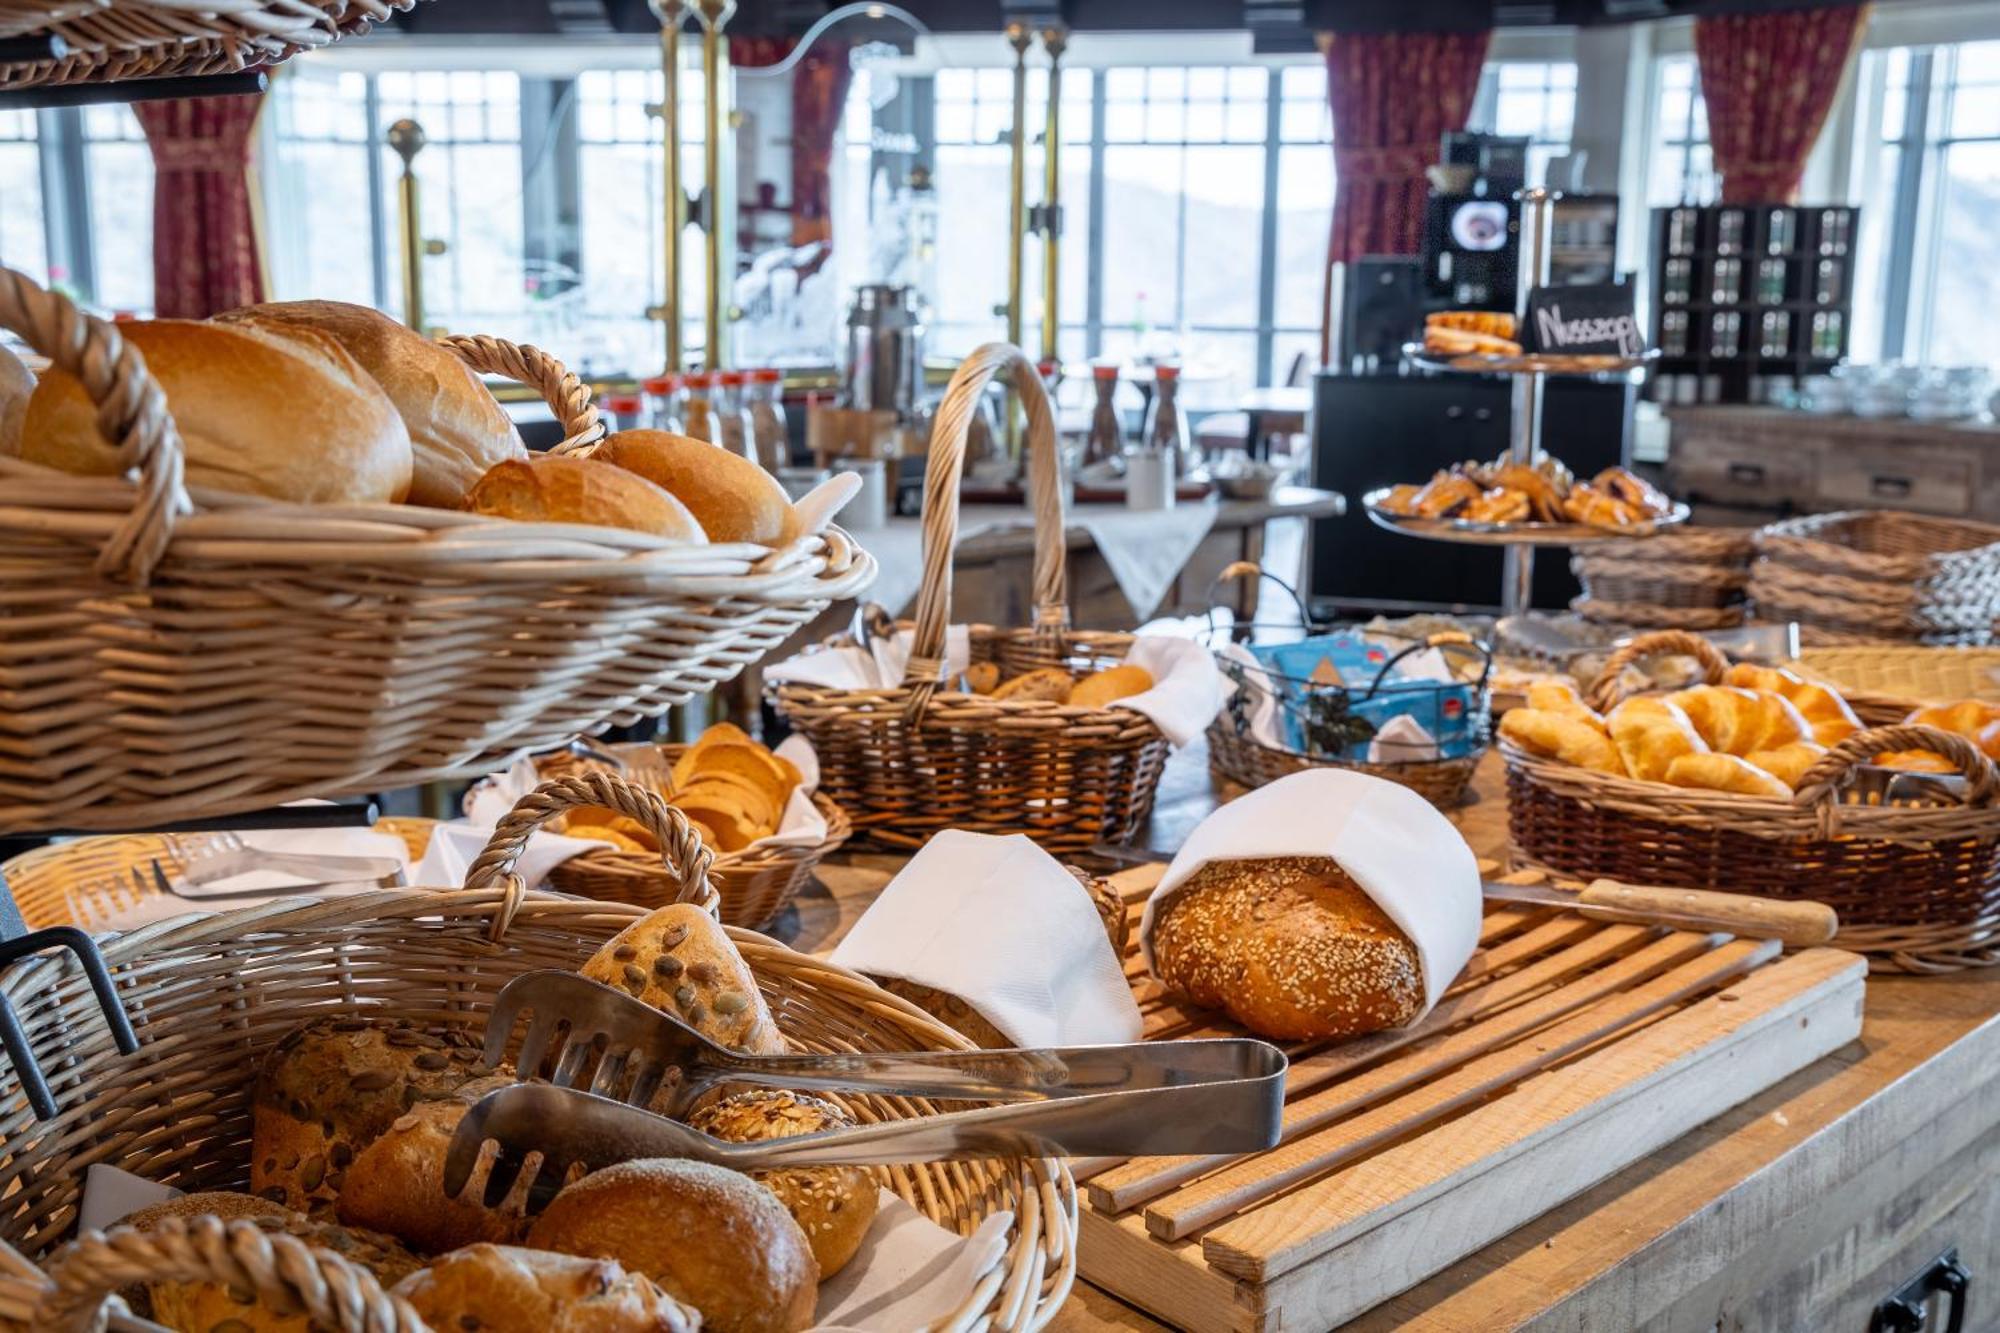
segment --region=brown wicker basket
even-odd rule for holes
[[[104,1162],[186,1190],[247,1188],[252,1078],[257,1056],[297,1023],[330,1012],[388,1014],[481,1027],[489,999],[509,978],[538,967],[574,968],[642,912],[638,907],[526,892],[509,869],[537,824],[577,804],[611,804],[648,824],[660,838],[686,897],[714,902],[703,875],[709,855],[678,815],[656,797],[601,773],[545,784],[504,821],[461,890],[397,890],[326,901],[290,899],[235,913],[168,920],[103,940],[102,949],[143,1043],[134,1057],[117,1054],[79,970],[67,954],[27,959],[0,976],[0,990],[16,1008],[62,1108],[56,1121],[35,1122],[10,1067],[0,1069],[0,1177],[10,1183],[0,1210],[0,1238],[48,1266],[48,1285],[17,1272],[0,1281],[0,1328],[83,1329],[107,1293],[150,1277],[214,1278],[255,1292],[266,1301],[304,1303],[331,1328],[417,1333],[423,1326],[406,1307],[383,1299],[371,1278],[333,1256],[219,1227],[86,1236],[69,1246],[87,1163]],[[998,1209],[1015,1213],[1006,1250],[947,1326],[1038,1329],[1052,1317],[1074,1281],[1077,1195],[1067,1167],[1049,1159],[1018,1158],[880,1168],[882,1182],[939,1224],[965,1235]],[[971,1043],[933,1018],[854,973],[792,951],[763,936],[730,928],[786,1035],[804,1051],[966,1049]],[[840,1099],[862,1121],[926,1114],[932,1107],[920,1099],[846,1095]],[[62,898],[23,897],[22,911],[34,926],[64,924]]]
[[[1796,668],[1839,689],[1862,720],[1877,724],[1898,723],[1922,705],[1972,699],[2000,701],[2000,648],[1911,646],[1896,644],[1875,644],[1860,646],[1803,648]]]
[[[1749,591],[1758,620],[1795,621],[1818,642],[1886,640],[1982,644],[1990,642],[2000,607],[2000,527],[1896,511],[1845,511],[1789,520],[1759,529]]]
[[[1006,700],[939,687],[949,610],[959,488],[968,424],[988,382],[1008,370],[1026,409],[1036,541],[1034,567],[1035,626],[1024,630],[970,626],[971,660],[997,662],[1005,679],[1042,665],[1094,670],[1124,657],[1131,635],[1072,631],[1067,628],[1063,499],[1051,406],[1032,362],[1010,345],[993,343],[976,350],[957,370],[938,413],[925,480],[924,563],[912,653],[904,682],[889,688],[846,689],[782,682],[770,690],[775,708],[817,750],[823,791],[848,812],[860,840],[898,848],[918,847],[943,828],[1025,834],[1054,853],[1131,841],[1149,818],[1170,745],[1152,720],[1132,710]]]
[[[1966,739],[1928,727],[1884,726],[1859,732],[1836,746],[1808,773],[1791,801],[1680,787],[1599,773],[1531,754],[1503,740],[1512,842],[1523,860],[1566,877],[1721,890],[1827,902],[1841,917],[1838,946],[1869,954],[1876,968],[1936,973],[2000,961],[2000,771]],[[1969,780],[1962,805],[1902,807],[1842,804],[1836,787],[1849,770],[1882,752],[1925,748],[1947,756]],[[1610,707],[1621,697],[1619,677],[1625,665],[1651,654],[1695,656],[1710,683],[1719,682],[1728,664],[1714,648],[1694,635],[1669,631],[1643,636],[1612,655],[1589,695],[1594,707]]]
[[[274,64],[302,51],[326,46],[413,7],[415,0],[212,0],[196,5],[181,0],[0,0],[0,38],[49,33],[65,40],[69,54],[58,60],[0,63],[0,89],[114,80],[215,74]]]
[[[688,545],[619,529],[516,522],[412,505],[311,506],[183,487],[183,453],[164,395],[116,328],[0,268],[0,321],[79,379],[99,407],[100,429],[121,444],[130,477],[82,477],[0,456],[0,830],[139,828],[284,802],[487,773],[523,753],[664,710],[727,679],[780,643],[833,599],[853,595],[872,578],[873,561],[835,527],[774,550],[751,544]],[[564,452],[588,453],[603,432],[587,388],[546,354],[488,338],[450,338],[446,343],[471,367],[535,385],[567,431]]]
[[[1682,528],[1667,530],[1652,537],[1630,541],[1606,541],[1574,549],[1570,566],[1583,584],[1584,596],[1600,603],[1667,608],[1716,609],[1741,603],[1753,550],[1753,534],[1747,529]]]

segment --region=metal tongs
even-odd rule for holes
[[[523,1008],[533,1011],[515,1065],[526,1075],[554,1060],[551,1083],[519,1083],[484,1096],[460,1121],[445,1161],[445,1192],[454,1198],[466,1187],[488,1139],[500,1145],[483,1192],[489,1207],[506,1199],[533,1155],[541,1158],[527,1206],[536,1212],[560,1189],[574,1163],[591,1170],[642,1157],[685,1157],[747,1171],[776,1166],[927,1162],[1013,1156],[1114,1156],[1248,1153],[1278,1142],[1287,1059],[1278,1048],[1257,1040],[1229,1039],[1036,1049],[745,1055],[720,1046],[677,1019],[626,994],[572,973],[548,970],[517,977],[496,996],[483,1055],[489,1068],[501,1060]],[[977,1109],[886,1121],[754,1144],[722,1141],[669,1118],[722,1082],[1001,1103]]]

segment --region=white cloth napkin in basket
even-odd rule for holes
[[[899,978],[959,996],[1016,1044],[1027,1047],[1131,1042],[1139,1038],[1143,1023],[1123,971],[1088,893],[1064,867],[1024,835],[995,836],[949,829],[934,836],[889,883],[831,955],[835,964],[873,975]]]
[[[1219,808],[1196,827],[1147,902],[1140,939],[1148,967],[1153,966],[1152,935],[1157,910],[1202,866],[1210,862],[1281,857],[1328,857],[1337,863],[1415,945],[1424,975],[1426,1014],[1461,971],[1477,946],[1483,911],[1479,873],[1473,853],[1447,818],[1419,794],[1401,785],[1348,770],[1321,768],[1292,773]]]
[[[859,647],[813,648],[764,668],[764,680],[845,689],[888,689],[901,685],[914,641],[914,630],[905,628],[890,636],[874,639],[866,650]],[[969,631],[965,625],[953,625],[946,628],[945,657],[940,679],[951,680],[963,675],[970,660]]]

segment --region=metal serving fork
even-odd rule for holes
[[[155,884],[163,892],[197,901],[251,896],[262,897],[308,892],[333,886],[374,884],[380,887],[399,887],[405,882],[402,864],[394,858],[333,855],[306,855],[266,852],[250,846],[235,832],[224,831],[171,839],[172,852],[182,871],[172,876],[163,862],[155,858],[150,864]],[[296,876],[312,882],[295,885],[190,895],[185,890],[256,868]]]

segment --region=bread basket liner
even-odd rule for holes
[[[1466,964],[1477,944],[1483,913],[1479,871],[1472,851],[1452,823],[1421,795],[1397,783],[1342,769],[1312,769],[1285,776],[1220,808],[1197,825],[1147,901],[1141,924],[1141,946],[1149,970],[1154,967],[1152,937],[1157,913],[1204,864],[1219,861],[1304,857],[1330,857],[1381,909],[1416,947],[1424,980],[1424,1004],[1411,1023],[1428,1013]]]

